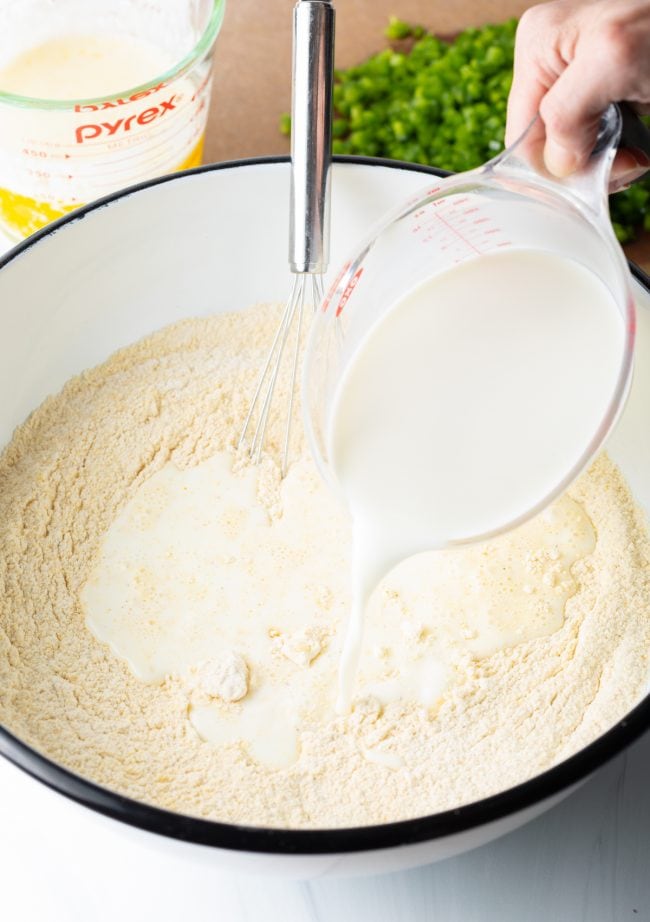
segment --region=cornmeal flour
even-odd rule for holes
[[[616,467],[602,454],[571,488],[569,500],[591,524],[596,545],[558,576],[557,553],[526,551],[530,578],[563,594],[563,616],[492,651],[477,651],[471,609],[463,613],[463,630],[450,641],[444,681],[430,702],[384,697],[361,684],[350,717],[336,717],[332,707],[345,599],[339,599],[341,573],[313,587],[313,599],[300,630],[264,624],[264,645],[255,651],[227,648],[218,664],[201,663],[145,681],[87,628],[83,593],[102,553],[102,541],[117,518],[157,474],[203,466],[220,453],[232,453],[234,466],[246,467],[234,448],[278,313],[278,306],[261,305],[239,314],[183,321],[115,354],[104,364],[79,376],[43,403],[17,431],[0,460],[0,721],[19,738],[77,773],[128,796],[181,812],[235,823],[306,828],[369,824],[425,815],[493,794],[543,771],[590,742],[624,716],[646,692],[650,660],[650,543],[643,518]],[[291,685],[296,698],[318,689],[318,708],[306,704],[298,719],[296,759],[273,770],[236,736],[217,745],[192,714],[208,704],[236,727],[251,695],[275,678]],[[271,452],[255,475],[257,496],[271,527],[295,512],[271,458],[281,439],[287,380],[279,382],[270,429]],[[391,574],[378,590],[377,619],[399,612],[403,641],[415,663],[428,644],[436,644],[435,623],[417,624],[398,589],[399,577]],[[339,534],[344,549],[347,526],[300,444],[295,449],[293,481],[300,497],[312,495],[324,534]],[[371,622],[367,658],[390,663],[391,650],[373,647]],[[484,578],[481,592],[505,591]],[[224,611],[214,617],[237,618],[237,611]]]

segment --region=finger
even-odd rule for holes
[[[612,168],[609,185],[610,193],[621,191],[640,178],[650,170],[650,157],[641,150],[622,148],[617,153]]]
[[[558,12],[554,3],[545,3],[527,9],[520,19],[516,34],[513,79],[508,101],[506,132],[506,143],[509,147],[520,138],[538,113],[541,100],[566,66],[557,48]],[[563,27],[566,31],[566,22]]]
[[[532,57],[532,48],[529,53],[529,43],[520,43],[517,50],[513,80],[508,100],[505,141],[506,147],[510,147],[519,141],[518,154],[539,170],[543,165],[543,150],[545,138],[545,130],[542,120],[537,118],[541,101],[555,78],[539,68]]]
[[[540,112],[546,129],[546,142],[544,150],[544,158],[547,169],[558,177],[566,176],[585,165],[594,146],[601,116],[610,102],[614,101],[616,88],[608,78],[604,67],[599,74],[592,64],[588,67],[579,58],[575,58],[564,71],[545,95],[540,105]]]
[[[505,140],[506,146],[511,146],[521,137],[537,114],[542,100],[547,92],[548,87],[543,79],[539,76],[532,77],[523,75],[519,77],[515,75],[508,100],[506,129]]]

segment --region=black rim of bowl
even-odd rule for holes
[[[133,800],[84,778],[59,765],[29,746],[0,725],[0,754],[32,777],[61,794],[103,815],[149,832],[186,842],[237,851],[286,855],[337,854],[384,849],[436,840],[499,821],[510,815],[532,807],[582,781],[606,762],[617,755],[650,728],[650,697],[649,693],[626,717],[589,745],[559,764],[523,783],[492,796],[460,807],[420,818],[372,826],[307,830],[293,830],[235,825],[183,815]],[[52,223],[15,247],[0,260],[0,271],[15,258],[61,228],[114,201],[162,183],[178,181],[189,175],[253,166],[288,163],[288,156],[276,156],[247,159],[211,164],[141,183],[102,198]],[[427,175],[446,176],[445,172],[427,166],[377,158],[355,157],[334,157],[335,162],[418,172]],[[632,275],[650,292],[650,276],[630,262]]]

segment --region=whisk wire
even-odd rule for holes
[[[284,352],[298,302],[302,294],[303,285],[302,276],[296,274],[292,288],[275,340],[275,352],[271,354],[270,375],[257,424],[251,445],[250,453],[256,464],[260,459],[271,405]]]
[[[302,288],[302,295],[299,300],[298,315],[298,319],[296,327],[296,334],[290,385],[288,409],[286,424],[284,445],[282,457],[282,476],[286,475],[288,460],[295,391],[298,365],[299,361],[304,304],[304,284],[306,280],[303,276],[301,288]],[[312,289],[315,293],[315,287],[314,282],[315,276],[312,276]]]
[[[271,412],[272,399],[280,373],[285,347],[293,332],[291,328],[297,313],[295,345],[285,360],[294,362],[287,372],[289,384],[288,412],[285,424],[281,464],[282,475],[286,474],[299,365],[305,304],[311,296],[315,307],[323,298],[322,274],[328,264],[329,234],[329,172],[331,163],[335,12],[330,0],[298,0],[293,12],[292,125],[290,206],[289,219],[289,268],[294,274],[293,286],[256,387],[238,444],[241,449],[247,442],[251,460],[260,461]]]
[[[289,401],[281,463],[282,477],[286,473],[289,453],[293,412],[297,382],[305,302],[308,297],[307,279],[311,278],[311,299],[315,309],[324,297],[322,276],[318,274],[297,273],[294,277],[292,288],[255,390],[238,444],[239,449],[243,446],[257,409],[260,408],[249,450],[250,457],[258,464],[262,452],[273,396],[279,375],[283,357],[296,315],[297,319],[289,388]]]
[[[259,376],[254,394],[249,406],[249,408],[238,444],[238,448],[242,447],[245,441],[247,433],[253,417],[267,374],[276,354],[277,347],[285,327],[293,296],[297,283],[297,279],[294,279],[294,284],[290,298],[286,305],[281,321],[277,328],[272,344],[267,355],[267,359]]]

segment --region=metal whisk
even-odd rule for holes
[[[331,160],[331,121],[335,14],[330,0],[299,0],[293,10],[293,55],[289,269],[295,276],[289,297],[255,391],[239,442],[240,447],[245,443],[247,434],[254,424],[253,436],[249,447],[250,456],[257,462],[261,456],[275,386],[292,330],[296,340],[291,357],[292,364],[289,399],[282,457],[282,475],[286,472],[288,458],[296,381],[300,354],[301,331],[305,304],[311,300],[315,308],[323,297],[322,275],[327,269],[329,232],[329,172]]]

